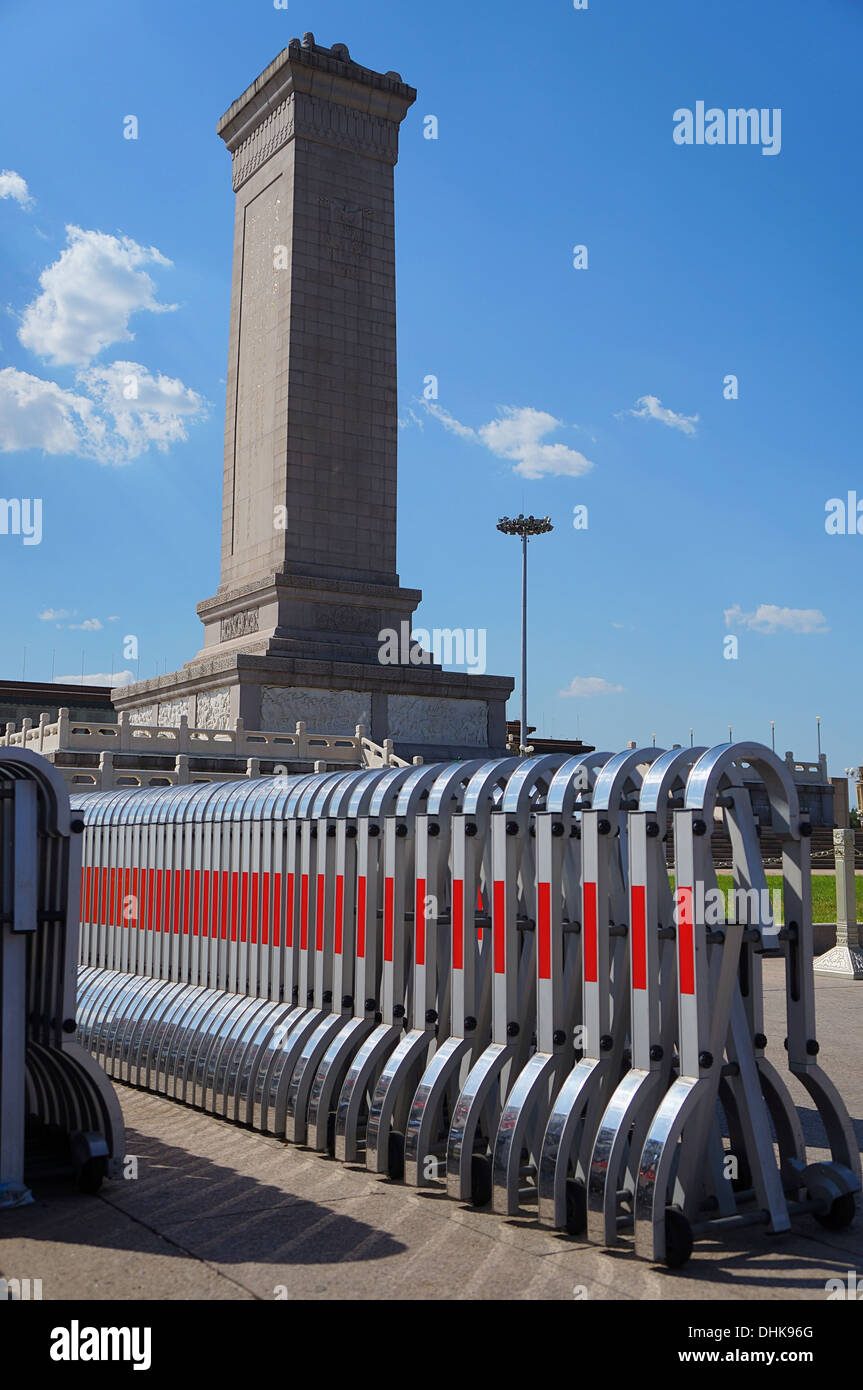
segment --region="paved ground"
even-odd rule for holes
[[[829,1234],[808,1218],[790,1235],[774,1238],[750,1229],[725,1242],[702,1243],[685,1271],[673,1273],[646,1265],[627,1252],[609,1254],[540,1228],[530,1216],[511,1220],[456,1204],[441,1195],[416,1192],[340,1163],[225,1124],[161,1098],[119,1087],[128,1130],[127,1152],[139,1158],[139,1179],[106,1185],[96,1198],[80,1197],[59,1186],[37,1193],[37,1204],[0,1215],[0,1275],[42,1279],[44,1299],[159,1300],[311,1299],[413,1297],[421,1299],[572,1299],[577,1285],[593,1300],[770,1299],[825,1300],[825,1279],[855,1270],[863,1281],[863,1211],[849,1231]],[[863,984],[817,978],[821,1059],[842,1093],[863,1142]],[[778,961],[765,963],[767,1054],[781,1067],[785,993]],[[824,1140],[806,1094],[796,1091],[807,1139],[816,1147]]]

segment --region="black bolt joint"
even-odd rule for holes
[[[705,1070],[709,1069],[713,1066],[714,1060],[713,1054],[706,1050],[699,1053],[699,1066]]]

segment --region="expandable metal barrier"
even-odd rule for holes
[[[852,1221],[860,1182],[859,1153],[843,1102],[819,1065],[815,1027],[808,825],[786,766],[760,744],[738,743],[715,747],[499,759],[77,796],[85,822],[78,1036],[111,1075],[349,1162],[510,1215],[533,1206],[542,1221],[606,1247],[628,1241],[643,1258],[679,1266],[700,1234],[759,1221],[779,1232],[803,1211],[836,1229]],[[761,962],[766,955],[785,961],[788,1069],[805,1086],[823,1122],[831,1159],[808,1163],[798,1115],[780,1071],[765,1057]],[[757,772],[769,796],[773,832],[781,837],[784,927],[773,921],[744,768]],[[721,907],[710,843],[715,824],[731,838],[736,911]],[[673,832],[676,887],[668,881],[664,841]]]
[[[0,1079],[0,1209],[32,1201],[25,1177],[32,1171],[73,1172],[82,1191],[96,1192],[104,1176],[118,1176],[124,1152],[124,1125],[112,1085],[75,1038],[78,939],[78,883],[83,822],[70,816],[68,795],[61,775],[43,758],[31,750],[3,749],[0,755]]]

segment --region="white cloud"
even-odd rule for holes
[[[818,609],[796,609],[761,603],[753,612],[745,612],[738,604],[724,611],[724,615],[726,627],[741,627],[764,633],[773,633],[784,630],[800,634],[811,634],[829,631],[825,615]]]
[[[567,689],[558,692],[561,697],[574,697],[587,698],[610,694],[622,693],[625,688],[621,685],[611,684],[603,678],[595,677],[574,677]]]
[[[119,615],[110,615],[107,619],[108,622],[114,622],[119,621]]]
[[[24,209],[30,208],[35,201],[30,194],[25,180],[17,172],[10,170],[2,170],[0,174],[0,199],[12,198]]]
[[[50,455],[71,454],[97,455],[104,436],[105,426],[96,415],[93,402],[58,385],[13,368],[5,368],[0,371],[0,452],[14,452],[37,448]]]
[[[549,413],[530,407],[502,407],[498,418],[476,429],[461,423],[440,405],[423,401],[424,406],[447,430],[461,438],[479,441],[493,454],[512,463],[514,472],[527,479],[536,479],[546,475],[581,476],[594,466],[583,454],[562,443],[543,443],[544,437],[563,424]]]
[[[646,395],[638,398],[636,404],[640,409],[633,409],[625,413],[637,418],[657,420],[671,428],[677,429],[688,435],[696,434],[695,425],[699,419],[698,415],[687,417],[661,405],[659,398],[653,395]]]
[[[76,685],[117,687],[129,685],[135,681],[134,673],[129,670],[123,670],[112,674],[106,673],[85,674],[82,678],[80,672],[73,675],[62,675],[54,678],[54,683]]]
[[[59,365],[85,365],[109,344],[134,338],[127,325],[131,314],[141,311],[166,312],[178,306],[160,304],[156,299],[154,282],[142,266],[153,264],[169,267],[172,263],[155,248],[145,248],[127,236],[120,238],[101,232],[67,226],[67,248],[40,276],[41,293],[24,309],[18,335],[23,345],[44,359]]]
[[[92,631],[100,631],[104,628],[102,622],[97,618],[85,620],[81,624],[75,623],[69,624],[69,630]]]
[[[48,608],[37,615],[39,621],[54,621],[74,616],[76,616],[75,610],[70,610]]]
[[[132,362],[116,362],[110,366],[88,369],[78,374],[77,381],[88,394],[84,396],[14,368],[0,369],[0,453],[39,449],[48,454],[94,459],[103,464],[124,465],[147,451],[151,444],[165,452],[171,443],[186,441],[188,423],[206,417],[209,403],[179,380],[149,373],[146,368]],[[137,398],[125,399],[125,389],[137,390]]]
[[[106,367],[92,367],[79,373],[77,380],[97,403],[101,412],[111,417],[116,437],[113,442],[114,462],[128,461],[145,452],[151,443],[164,452],[170,444],[185,441],[188,437],[186,422],[206,416],[208,404],[200,395],[179,380],[159,374],[154,376],[138,363],[118,361]]]

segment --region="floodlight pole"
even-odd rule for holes
[[[522,536],[522,616],[521,639],[521,695],[520,752],[524,753],[527,745],[527,558],[528,538],[526,530]]]
[[[544,534],[552,530],[553,526],[549,518],[538,518],[521,514],[516,518],[502,517],[497,524],[497,529],[505,534],[520,536],[522,543],[522,621],[521,644],[521,707],[519,752],[524,757],[527,752],[527,550],[529,536]]]

